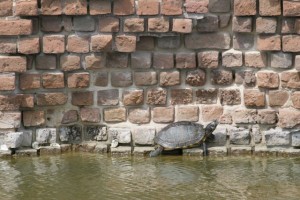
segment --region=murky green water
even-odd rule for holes
[[[275,158],[231,157],[220,159],[209,158],[204,160],[196,158],[188,158],[180,156],[164,156],[157,158],[135,158],[109,157],[101,155],[81,154],[76,153],[58,156],[31,158],[21,158],[10,160],[0,160],[0,200],[30,200],[41,199],[46,200],[51,199],[55,200],[124,199],[204,199],[208,200],[215,199],[300,199],[300,158]]]

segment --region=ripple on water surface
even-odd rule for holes
[[[279,158],[229,157],[220,159],[212,158],[205,159],[176,156],[163,156],[156,158],[139,158],[109,157],[105,155],[81,154],[65,154],[67,155],[33,158],[22,158],[0,161],[0,199],[7,200],[27,200],[41,199],[45,200],[52,199],[59,200],[102,199],[290,199],[299,199],[300,193],[300,158]]]

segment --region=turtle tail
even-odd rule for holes
[[[158,148],[153,151],[150,152],[149,156],[151,157],[155,157],[159,155],[160,155],[163,150],[163,148],[164,147],[160,146]]]

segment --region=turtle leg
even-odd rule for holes
[[[150,152],[149,156],[151,157],[155,157],[159,155],[160,153],[161,155],[161,151],[162,152],[164,148],[162,146],[158,146],[158,148],[153,151]]]
[[[203,156],[208,156],[208,151],[207,146],[205,142],[203,142]]]

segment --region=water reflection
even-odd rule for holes
[[[10,200],[17,199],[65,199],[136,199],[284,199],[299,199],[300,193],[300,159],[276,158],[259,158],[247,157],[239,158],[231,157],[219,159],[210,159],[190,158],[178,156],[164,156],[156,158],[129,158],[87,154],[71,154],[60,156],[6,160],[0,161],[0,199]]]

